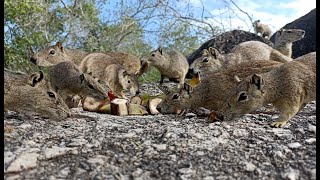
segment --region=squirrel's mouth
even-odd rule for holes
[[[208,121],[214,123],[212,122],[223,121],[224,120],[224,116],[221,114],[215,111],[211,111],[211,112],[208,118]]]

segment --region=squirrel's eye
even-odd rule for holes
[[[88,85],[90,89],[94,89],[93,85],[90,84]]]
[[[153,57],[156,55],[154,53],[150,55]]]
[[[247,98],[247,94],[245,93],[241,93],[238,99],[238,103],[240,101],[246,100]]]
[[[208,62],[208,58],[206,56],[203,60],[204,63],[207,63]]]
[[[55,94],[51,92],[47,92],[48,96],[51,98],[55,98]]]
[[[51,50],[50,53],[51,55],[55,54],[55,50]]]
[[[129,80],[126,82],[131,83],[131,81]]]
[[[172,98],[173,100],[176,99],[177,99],[181,96],[177,93],[175,93]]]

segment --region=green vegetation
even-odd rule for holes
[[[177,5],[178,2],[152,0],[154,1],[136,0],[119,0],[115,1],[101,0],[38,0],[34,1],[26,0],[5,0],[4,4],[5,8],[4,18],[5,26],[4,42],[5,64],[5,68],[27,72],[38,70],[36,66],[29,61],[32,53],[40,50],[49,45],[55,44],[58,41],[62,42],[65,47],[76,49],[82,49],[88,51],[121,51],[131,53],[141,58],[145,57],[153,50],[158,47],[175,47],[187,56],[195,50],[203,41],[217,32],[218,28],[213,28],[204,23],[199,27],[200,20],[195,21],[195,19],[191,13],[185,12],[187,15],[176,13],[186,11]],[[147,73],[142,76],[139,80],[145,82],[151,82],[160,80],[160,74],[158,70],[151,66]],[[196,26],[192,25],[194,21],[198,24]]]

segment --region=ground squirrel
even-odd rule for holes
[[[104,88],[91,76],[87,74],[82,72],[78,66],[72,61],[65,61],[60,63],[50,68],[49,73],[49,81],[54,89],[61,95],[64,100],[66,100],[68,96],[80,95],[81,96],[90,96],[99,100],[103,100],[103,99],[107,98],[107,94]]]
[[[184,85],[185,77],[188,71],[189,65],[185,56],[175,49],[169,50],[163,50],[162,48],[158,48],[158,49],[151,52],[147,59],[147,62],[151,65],[155,66],[160,72],[161,73],[161,77],[160,84],[162,84],[165,77],[169,78],[169,80],[178,81],[179,81],[178,88],[180,88]]]
[[[239,82],[237,86],[227,91],[229,97],[221,107],[222,108],[218,111],[222,119],[227,121],[241,116],[247,113],[249,113],[259,108],[268,103],[272,103],[280,112],[278,120],[271,123],[271,126],[278,127],[282,127],[308,102],[315,100],[316,96],[316,53],[310,53],[291,62],[289,62],[277,67],[270,71],[265,73],[255,73],[248,76]]]
[[[39,114],[43,117],[49,118],[51,119],[62,120],[70,116],[71,113],[70,110],[64,102],[61,96],[54,91],[45,79],[42,71],[37,72],[30,75],[29,76],[25,74],[12,72],[14,71],[4,70],[4,110],[10,110],[25,114],[31,116],[32,112],[35,112]]]
[[[204,76],[208,73],[217,71],[218,69],[231,67],[231,66],[247,61],[249,62],[259,60],[270,60],[282,62],[287,62],[292,61],[292,59],[282,54],[278,51],[274,49],[266,44],[259,41],[247,41],[240,44],[233,48],[230,53],[226,54],[220,54],[218,50],[214,48],[210,47],[208,49],[204,49],[202,56],[196,59],[190,66],[189,72],[192,74],[199,72]]]
[[[126,98],[125,94],[124,94],[123,90],[129,90],[131,94],[135,95],[135,94],[139,93],[138,72],[134,74],[130,74],[126,71],[124,67],[114,61],[112,57],[102,53],[92,53],[84,58],[79,67],[83,70],[83,72],[87,73],[91,75],[98,80],[106,83],[106,84],[117,96],[121,97]]]
[[[226,95],[229,90],[233,88],[238,84],[234,79],[235,74],[240,78],[248,76],[254,73],[258,73],[270,71],[275,67],[280,66],[282,63],[274,61],[266,61],[255,61],[245,62],[241,63],[236,66],[231,67],[227,69],[221,69],[202,78],[200,83],[196,87],[192,89],[192,92],[184,86],[186,89],[176,90],[170,90],[167,88],[162,88],[166,95],[164,99],[158,106],[158,111],[165,114],[168,113],[174,113],[178,110],[189,109],[194,109],[199,107],[203,107],[212,110],[218,110],[227,97]]]
[[[254,22],[253,25],[254,29],[256,34],[260,33],[262,37],[269,39],[271,36],[271,29],[267,26],[269,25],[267,25],[260,23],[260,20],[258,20]]]
[[[305,31],[300,29],[284,29],[282,28],[276,32],[275,39],[274,49],[278,50],[280,52],[288,57],[292,57],[292,43],[299,40],[303,38],[305,34]]]
[[[91,53],[85,51],[73,49],[69,49],[62,46],[61,42],[57,42],[54,46],[50,46],[34,54],[30,59],[31,62],[39,66],[52,66],[57,64],[63,61],[68,61],[66,60],[72,61],[79,65],[84,58]],[[131,54],[123,52],[103,52],[103,54],[105,54],[111,57],[115,62],[120,64],[121,65],[131,74],[139,74],[140,72],[141,67],[141,63],[139,58]]]

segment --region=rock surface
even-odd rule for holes
[[[9,112],[4,119],[4,179],[11,179],[204,179],[208,180],[213,179],[316,179],[316,135],[315,131],[316,123],[316,102],[310,102],[304,109],[291,119],[284,128],[270,128],[269,123],[275,119],[271,113],[248,114],[233,122],[222,122],[208,123],[206,118],[197,116],[182,117],[171,115],[128,116],[123,117],[87,112],[79,108],[72,109],[73,113],[84,115],[92,118],[68,118],[62,121],[55,121],[39,118],[32,119],[14,112]],[[141,85],[150,92],[157,93],[156,85]]]

